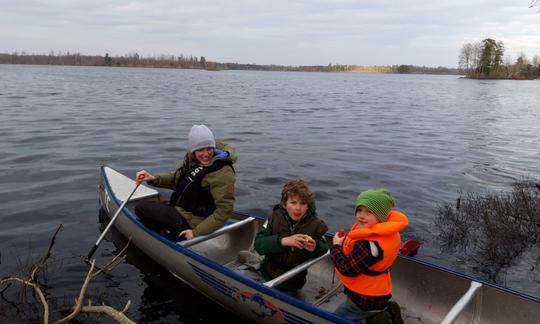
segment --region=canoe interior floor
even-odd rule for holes
[[[347,299],[343,292],[343,288],[336,276],[333,283],[328,281],[327,288],[320,283],[324,282],[318,275],[317,271],[311,271],[313,272],[308,272],[307,283],[298,293],[298,298],[313,305],[330,312],[334,312],[337,307]],[[261,279],[259,274],[250,268],[250,265],[236,259],[224,265],[228,268],[241,273],[255,280]],[[401,303],[400,305],[403,321],[408,324],[425,324],[421,317],[417,316],[418,314],[411,314]],[[241,256],[239,259],[244,260]]]
[[[308,274],[308,280],[306,284],[297,294],[297,298],[321,308],[332,312],[336,309],[338,305],[344,301],[346,297],[343,293],[343,287],[342,287],[336,277],[334,284],[327,287],[324,287],[315,280],[310,280]],[[259,273],[251,268],[251,264],[242,262],[235,259],[224,265],[230,269],[241,273],[246,276],[258,281],[263,281]]]

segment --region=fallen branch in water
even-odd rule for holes
[[[1,280],[0,281],[0,286],[5,283],[10,283],[13,281],[22,283],[24,285],[32,287],[38,296],[40,301],[43,306],[43,322],[44,324],[48,324],[49,312],[48,302],[47,301],[43,293],[40,288],[36,283],[26,280],[21,279],[17,277],[8,277]]]
[[[125,316],[124,312],[128,309],[130,305],[130,301],[128,301],[125,307],[121,312],[109,306],[104,305],[100,306],[94,306],[90,305],[82,307],[81,312],[88,313],[98,313],[105,314],[109,316],[115,320],[120,323],[135,323]]]
[[[95,258],[90,261],[90,267],[74,305],[70,307],[72,310],[70,314],[61,319],[54,322],[56,324],[67,323],[75,318],[81,313],[97,313],[107,315],[121,324],[129,324],[134,323],[125,314],[131,303],[129,299],[123,310],[120,311],[110,306],[105,305],[97,306],[93,306],[89,300],[87,307],[83,305],[84,300],[90,281],[102,272],[111,270],[119,264],[125,257],[123,255],[130,243],[129,239],[123,249],[110,261],[102,268],[95,267]],[[0,287],[6,283],[6,287],[0,292],[3,292],[11,286],[13,282],[18,282],[24,285],[32,288],[41,304],[43,308],[43,323],[48,324],[50,315],[49,306],[47,299],[37,281],[37,274],[45,267],[47,262],[51,255],[51,252],[55,242],[56,237],[59,231],[63,227],[60,223],[52,238],[47,251],[43,257],[38,262],[32,266],[30,273],[27,279],[11,276],[0,279]]]
[[[16,277],[7,277],[0,280],[0,286],[5,283],[18,282],[22,283],[24,285],[32,287],[34,291],[38,296],[41,303],[43,307],[43,322],[47,324],[49,320],[49,308],[48,303],[43,293],[36,280],[36,276],[39,271],[44,267],[47,261],[51,254],[52,247],[54,246],[55,240],[58,233],[64,226],[60,224],[54,234],[49,245],[49,247],[44,257],[37,263],[32,266],[32,269],[28,279],[23,279]],[[7,285],[7,286],[2,292],[6,290],[11,285]]]
[[[32,281],[36,281],[36,276],[39,271],[44,267],[51,254],[52,249],[54,245],[58,232],[63,228],[63,224],[60,224],[54,234],[52,238],[47,251],[45,255],[37,264],[33,265],[30,277],[31,282]]]
[[[58,324],[67,323],[71,320],[75,318],[78,314],[82,312],[95,313],[102,313],[108,315],[120,323],[134,323],[123,313],[129,308],[130,302],[129,300],[126,305],[122,311],[119,311],[111,307],[106,305],[98,306],[92,306],[90,301],[88,306],[83,306],[84,296],[86,293],[90,280],[96,276],[104,270],[99,270],[94,273],[95,263],[95,259],[92,259],[90,269],[86,277],[82,287],[80,291],[79,298],[76,299],[73,309],[72,313],[62,319],[55,322],[54,324]],[[118,258],[120,254],[119,253],[108,265],[112,264]],[[122,252],[127,248],[127,244],[122,251]]]

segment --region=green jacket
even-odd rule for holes
[[[235,198],[234,194],[235,176],[233,168],[229,165],[226,165],[219,170],[207,174],[202,180],[201,186],[209,189],[214,201],[216,208],[212,214],[207,217],[205,217],[191,213],[178,206],[175,207],[178,211],[188,222],[193,229],[193,235],[197,236],[209,234],[222,227],[227,220],[231,217],[234,209]],[[186,159],[178,165],[175,171],[167,173],[160,173],[155,175],[156,179],[148,184],[158,187],[173,189],[180,178],[182,167],[186,162],[191,165],[195,164],[195,159],[192,154],[188,154]],[[229,156],[227,160],[232,163],[236,162],[237,158],[236,150],[229,145],[222,142],[217,142],[215,148],[229,152]]]
[[[265,257],[261,265],[261,272],[265,281],[275,278],[302,263],[308,260],[319,256],[325,253],[329,248],[324,236],[328,229],[325,223],[316,216],[314,204],[311,205],[306,214],[298,223],[293,222],[284,208],[280,205],[276,205],[273,209],[273,213],[263,227],[256,236],[254,246],[256,251]],[[302,249],[293,249],[281,245],[281,238],[292,235],[293,234],[306,234],[311,236],[316,242],[316,249],[312,252]],[[295,291],[303,287],[306,282],[307,271],[303,271],[285,282],[277,286],[278,289],[288,291]]]

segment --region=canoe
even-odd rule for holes
[[[114,226],[138,248],[174,276],[232,312],[248,320],[257,322],[308,323],[346,323],[347,321],[333,313],[337,306],[344,301],[343,287],[338,280],[328,253],[316,259],[311,260],[268,282],[260,282],[248,273],[258,256],[253,248],[253,239],[264,222],[263,218],[235,212],[228,223],[214,233],[189,240],[183,240],[171,235],[162,235],[144,226],[134,213],[134,206],[141,200],[167,200],[160,192],[143,184],[136,190],[115,221]],[[470,277],[409,256],[400,255],[392,267],[393,299],[399,303],[403,318],[406,323],[538,323],[540,318],[540,299]],[[98,190],[101,210],[112,217],[133,190],[136,182],[108,166],[101,166]],[[308,270],[307,283],[297,296],[286,295],[273,287],[305,269]],[[329,233],[326,239],[332,239]]]

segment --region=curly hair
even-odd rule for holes
[[[281,201],[283,205],[285,205],[289,197],[297,196],[302,202],[309,204],[313,202],[315,194],[311,191],[305,182],[301,179],[294,179],[287,182],[284,186],[282,190],[281,197]]]

